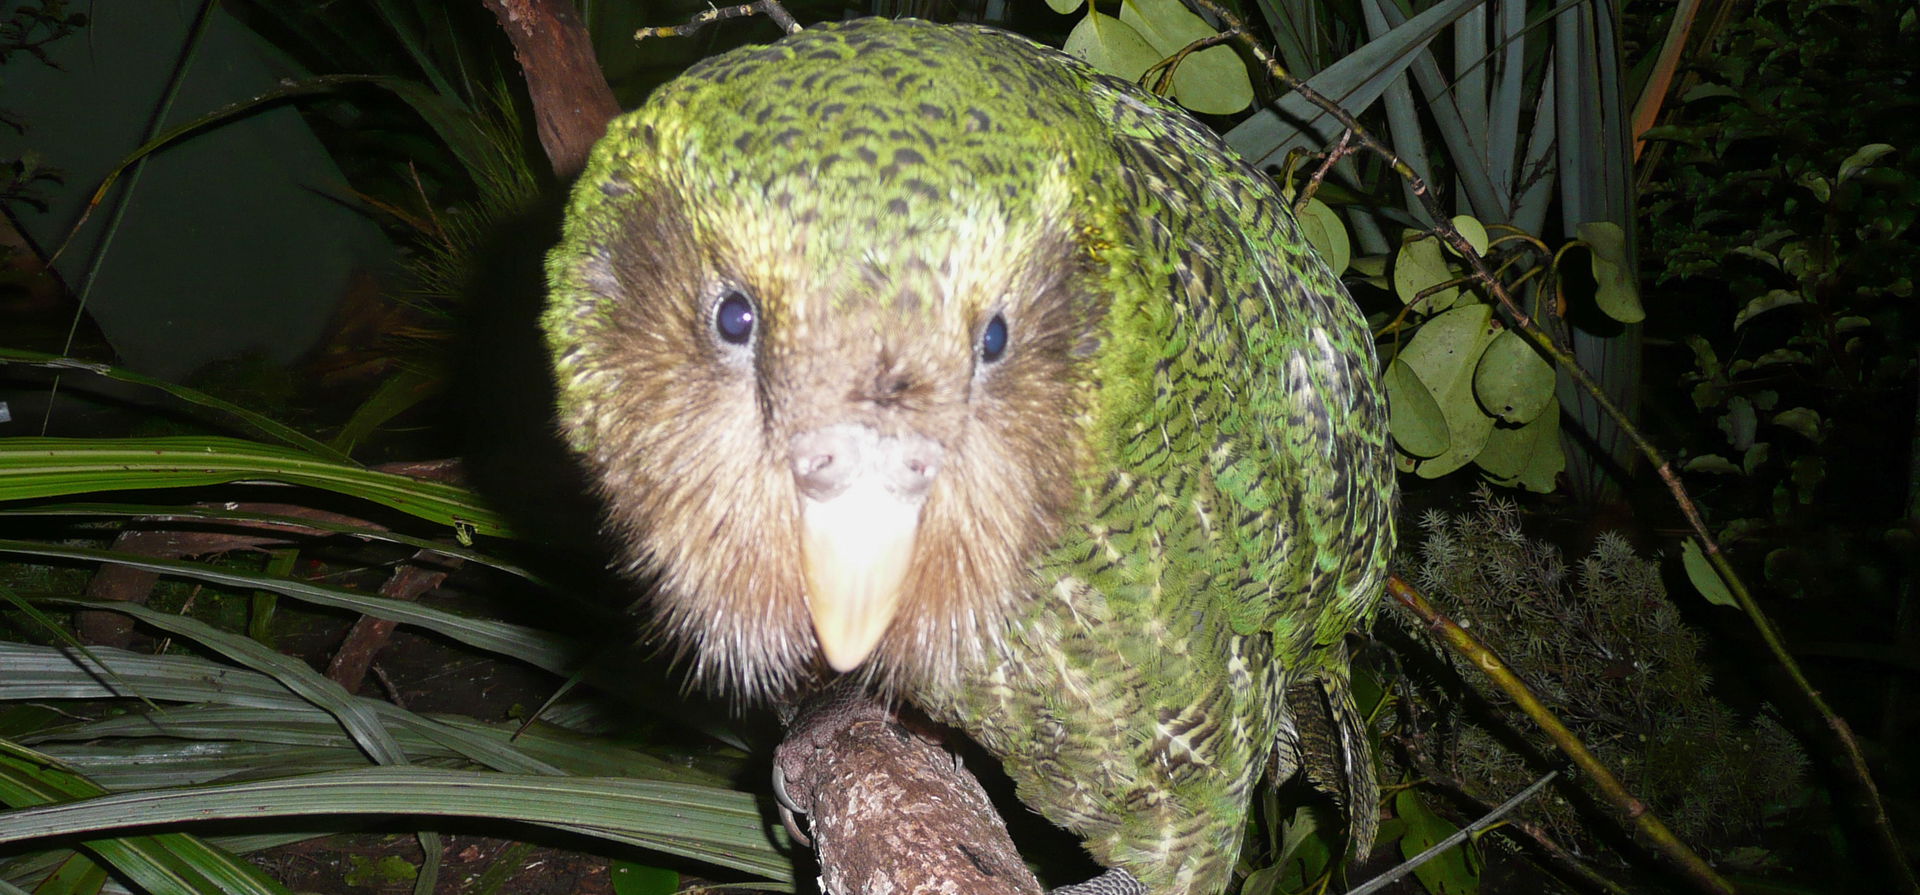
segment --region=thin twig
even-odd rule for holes
[[[637,30],[634,35],[635,40],[659,37],[687,37],[716,22],[755,15],[766,15],[788,35],[803,30],[795,18],[776,0],[757,0],[750,3],[713,7],[695,15],[683,25],[648,27]]]
[[[1335,118],[1363,144],[1387,162],[1438,225],[1431,232],[1449,243],[1521,332],[1575,382],[1612,419],[1657,472],[1703,548],[1706,556],[1804,701],[1820,716],[1840,745],[1850,773],[1863,798],[1866,817],[1904,890],[1920,894],[1920,886],[1907,862],[1861,748],[1849,725],[1823,699],[1787,648],[1783,637],[1709,532],[1697,506],[1668,459],[1561,344],[1521,307],[1489,270],[1484,259],[1449,221],[1425,181],[1344,109],[1290,73],[1269,50],[1251,37],[1242,20],[1215,0],[1187,0],[1191,5],[1211,14],[1271,76]]]
[[[1156,95],[1164,96],[1171,90],[1173,77],[1178,67],[1193,53],[1232,41],[1240,35],[1232,31],[1208,35],[1190,42],[1175,54],[1159,61],[1142,73],[1139,82],[1144,85],[1150,77],[1154,82],[1147,88]]]
[[[1352,131],[1343,131],[1340,138],[1326,154],[1294,201],[1292,209],[1296,215],[1302,214],[1332,168],[1337,162],[1358,149],[1352,145],[1353,136]]]
[[[1442,640],[1495,684],[1593,781],[1600,794],[1650,845],[1673,861],[1699,887],[1710,892],[1732,895],[1734,888],[1668,828],[1643,801],[1637,798],[1527,686],[1492,649],[1430,604],[1413,586],[1396,574],[1388,580],[1388,592],[1423,621]]]

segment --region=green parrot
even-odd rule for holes
[[[611,125],[577,184],[549,270],[551,297],[543,318],[558,383],[560,427],[597,484],[627,572],[652,585],[658,624],[704,685],[748,699],[785,699],[832,672],[847,672],[965,732],[1001,759],[1027,805],[1077,835],[1109,871],[1091,892],[1218,893],[1230,884],[1255,784],[1301,771],[1344,799],[1361,849],[1374,837],[1377,789],[1363,724],[1352,702],[1344,638],[1372,617],[1393,545],[1395,486],[1384,400],[1366,323],[1335,276],[1309,247],[1272,183],[1176,106],[1055,50],[991,28],[871,19],[819,26],[703,61]]]

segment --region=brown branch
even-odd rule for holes
[[[1296,216],[1304,213],[1308,204],[1321,186],[1333,167],[1343,158],[1357,150],[1352,144],[1353,134],[1349,131],[1344,131],[1335,146],[1327,152],[1292,205],[1292,210]]]
[[[1171,92],[1175,73],[1180,65],[1193,53],[1232,41],[1237,35],[1230,33],[1216,33],[1191,41],[1173,55],[1157,62],[1142,73],[1137,81],[1157,96],[1165,96]],[[1152,84],[1146,86],[1151,78]]]
[[[1386,161],[1437,224],[1432,232],[1449,243],[1520,331],[1574,381],[1612,419],[1657,472],[1703,547],[1710,563],[1725,582],[1739,607],[1753,624],[1776,663],[1785,671],[1798,694],[1831,730],[1863,802],[1861,808],[1903,890],[1920,894],[1920,887],[1892,825],[1861,748],[1849,725],[1824,700],[1786,647],[1784,639],[1709,532],[1694,501],[1667,458],[1560,343],[1528,314],[1489,270],[1484,259],[1453,226],[1423,180],[1343,108],[1288,72],[1270,52],[1250,35],[1241,19],[1215,0],[1187,0],[1192,5],[1210,13],[1271,76],[1335,118],[1365,146]]]
[[[565,180],[582,170],[591,148],[620,110],[597,60],[590,36],[570,0],[482,0],[508,35],[524,75],[534,111],[539,137],[554,172]]]
[[[349,692],[358,691],[376,655],[387,645],[398,622],[363,614],[352,627],[329,661],[326,676]],[[417,552],[411,560],[396,567],[379,591],[382,596],[411,603],[443,583],[451,570],[461,564],[462,560],[423,550]]]
[[[854,686],[836,685],[814,699],[788,724],[787,739],[776,752],[776,773],[784,801],[807,815],[822,869],[822,889],[830,895],[858,895],[875,892],[965,892],[974,895],[1040,895],[1042,888],[1017,853],[1003,823],[982,788],[949,751],[905,728],[887,709]]]
[[[798,33],[802,28],[789,12],[776,0],[759,0],[755,2],[714,7],[697,14],[681,25],[640,28],[634,35],[635,40],[663,37],[683,37],[690,36],[716,22],[755,15],[766,15],[787,34]]]
[[[1394,574],[1388,581],[1388,592],[1402,605],[1424,621],[1430,631],[1481,672],[1503,692],[1594,782],[1603,799],[1618,811],[1623,821],[1642,835],[1650,845],[1673,862],[1698,888],[1721,895],[1732,895],[1735,889],[1704,860],[1677,838],[1643,801],[1639,800],[1531,690],[1494,651],[1432,605],[1404,579]]]

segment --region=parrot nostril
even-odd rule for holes
[[[850,484],[861,464],[861,441],[857,430],[846,427],[830,427],[796,436],[789,445],[791,470],[802,493],[815,500],[829,500],[843,492]]]
[[[938,473],[942,452],[940,446],[933,441],[915,436],[906,436],[898,439],[897,472],[893,477],[892,487],[904,496],[915,498],[924,497]]]
[[[815,456],[798,458],[794,463],[796,475],[803,478],[810,477],[826,469],[832,465],[835,459],[832,454],[820,454]]]

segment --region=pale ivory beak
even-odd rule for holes
[[[865,426],[841,425],[818,430],[794,439],[793,469],[801,491],[802,554],[809,610],[818,643],[829,665],[841,673],[856,668],[873,653],[902,604],[902,586],[913,558],[920,513],[939,463],[940,448],[932,442],[918,437],[881,437]]]
[[[817,639],[830,666],[845,673],[858,666],[872,653],[899,608],[902,586],[913,552],[921,502],[903,500],[872,480],[857,482],[843,494],[827,501],[802,500],[803,558],[809,593],[809,607]]]

